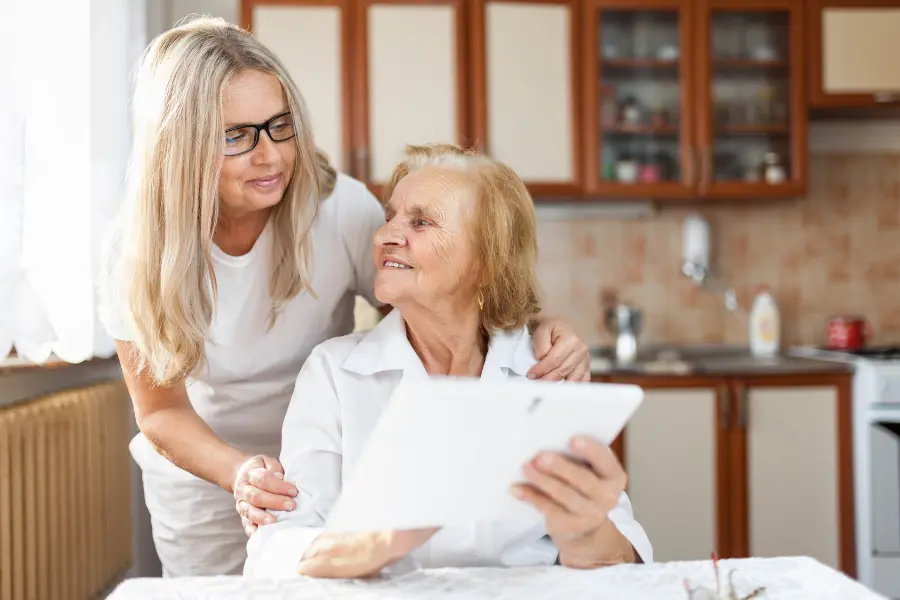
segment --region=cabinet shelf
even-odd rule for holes
[[[772,125],[727,125],[716,128],[717,134],[722,135],[747,136],[752,136],[756,135],[763,136],[773,136],[790,135],[790,130],[787,125],[778,124]]]
[[[780,59],[762,60],[747,58],[736,58],[732,59],[713,59],[713,67],[725,70],[740,70],[759,69],[763,70],[778,69],[787,69],[789,64],[786,60]]]
[[[604,58],[601,63],[603,68],[612,69],[649,69],[674,70],[679,67],[679,60],[644,58]]]
[[[601,126],[601,133],[605,134],[620,135],[636,135],[659,136],[667,136],[678,135],[680,128],[675,125],[663,125],[659,126],[649,125],[638,125],[614,124],[610,125]]]

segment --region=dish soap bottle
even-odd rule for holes
[[[780,348],[780,314],[775,300],[767,286],[762,286],[755,297],[750,314],[749,331],[750,350],[753,355],[759,357],[768,357],[776,355]]]

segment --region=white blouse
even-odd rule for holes
[[[400,311],[394,310],[372,330],[332,339],[316,346],[301,371],[283,424],[281,461],[285,471],[285,479],[296,484],[300,492],[294,512],[274,512],[279,522],[259,528],[250,539],[244,572],[246,576],[292,577],[307,546],[320,534],[331,509],[340,494],[342,478],[351,476],[371,431],[402,377],[427,377],[424,367],[409,343]],[[529,522],[477,523],[467,527],[444,527],[397,568],[421,567],[504,566],[553,565],[559,553],[546,535],[543,518],[538,514]],[[527,328],[513,333],[497,333],[492,335],[481,378],[489,381],[509,377],[524,377],[536,361]],[[652,547],[645,533],[633,516],[630,500],[623,491],[618,506],[609,513],[609,518],[630,542],[645,563],[652,563]]]

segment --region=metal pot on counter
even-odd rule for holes
[[[626,304],[616,304],[606,308],[604,314],[604,320],[606,327],[615,338],[615,354],[618,364],[631,364],[637,359],[638,341],[642,324],[642,310]]]

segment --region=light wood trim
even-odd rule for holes
[[[565,196],[567,200],[576,199],[582,195],[585,180],[584,171],[585,166],[583,150],[584,129],[581,118],[584,95],[581,73],[582,58],[580,12],[578,0],[469,0],[468,34],[469,60],[468,65],[472,99],[471,127],[473,147],[483,151],[489,147],[487,115],[488,111],[486,60],[486,40],[485,9],[488,2],[496,3],[505,2],[511,3],[564,5],[569,8],[570,21],[569,28],[571,40],[570,44],[572,121],[571,125],[573,173],[574,178],[571,183],[532,181],[525,182],[532,195],[536,197],[549,196]]]
[[[341,109],[342,119],[342,139],[345,169],[351,176],[360,177],[354,162],[352,101],[354,91],[353,86],[352,59],[353,41],[351,17],[351,0],[241,0],[240,7],[241,27],[253,33],[253,11],[256,6],[334,6],[340,10],[341,60],[342,75],[341,80],[341,89],[344,96]],[[304,94],[302,87],[299,93]]]

